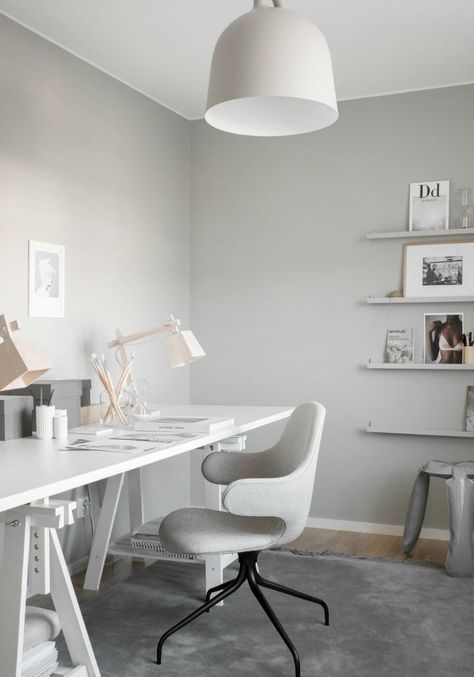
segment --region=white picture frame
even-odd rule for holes
[[[28,254],[29,281],[28,285],[29,317],[64,317],[65,309],[65,247],[61,245],[30,240]]]
[[[452,241],[421,243],[405,243],[404,248],[404,271],[403,292],[405,298],[425,298],[436,297],[448,299],[454,297],[474,296],[474,240],[467,240],[463,241]]]
[[[448,230],[449,224],[450,180],[443,180],[441,181],[428,181],[424,182],[410,183],[409,202],[409,231],[425,231]]]

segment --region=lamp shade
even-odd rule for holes
[[[324,128],[337,120],[338,114],[331,58],[327,42],[318,27],[308,18],[280,6],[270,7],[257,1],[254,9],[238,18],[227,27],[217,41],[212,60],[207,107],[205,119],[212,126],[230,133],[255,136],[279,136],[299,134]]]
[[[180,367],[190,363],[206,355],[206,354],[191,330],[184,330],[171,334],[165,341],[165,348],[170,366],[173,367]]]
[[[40,349],[20,333],[16,334],[19,328],[17,321],[8,323],[4,315],[0,315],[0,391],[27,387],[51,369],[52,365]]]

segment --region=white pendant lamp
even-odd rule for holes
[[[338,117],[338,113],[330,52],[324,36],[310,19],[282,7],[281,0],[273,0],[273,6],[265,4],[265,0],[255,0],[253,10],[241,16],[228,26],[217,41],[212,60],[207,107],[205,119],[213,127],[231,133],[254,136],[281,136],[299,134],[321,129],[334,123]]]

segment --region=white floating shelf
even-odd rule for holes
[[[474,364],[435,364],[413,363],[400,364],[382,363],[378,363],[368,362],[366,366],[367,369],[410,370],[437,370],[441,371],[456,370],[463,370],[467,371],[474,370]]]
[[[378,424],[371,423],[366,427],[366,432],[371,433],[407,435],[424,436],[445,437],[468,438],[474,438],[474,432],[466,431],[443,429],[438,430],[432,429],[414,428],[402,426]]]
[[[403,297],[374,297],[370,296],[366,299],[367,304],[385,304],[389,305],[406,304],[445,303],[449,304],[452,303],[470,303],[474,302],[474,296],[435,297],[413,297],[409,298]]]
[[[418,238],[437,238],[465,236],[474,236],[474,228],[469,228],[463,229],[453,228],[446,230],[413,231],[412,231],[407,230],[399,231],[391,231],[371,232],[366,234],[366,238],[371,240],[378,239],[395,239]]]

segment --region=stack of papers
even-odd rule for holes
[[[21,677],[49,677],[58,669],[58,653],[54,642],[48,641],[40,644],[28,650],[23,653],[22,668]]]
[[[117,439],[107,438],[100,440],[90,440],[79,438],[65,446],[65,450],[98,451],[104,451],[117,453],[130,454],[138,453],[148,451],[165,445],[161,445],[155,442],[137,441],[130,441]]]
[[[113,435],[112,439],[132,441],[137,441],[154,442],[160,445],[169,445],[182,442],[202,436],[202,433],[187,433],[187,432],[172,434],[148,432],[144,431],[143,432],[139,431],[131,432],[124,431]]]
[[[69,443],[64,449],[69,450],[96,451],[105,451],[119,453],[131,454],[149,451],[155,449],[159,449],[190,440],[201,436],[201,433],[189,433],[185,432],[173,434],[146,432],[130,431],[121,431],[110,437],[103,439],[86,439],[81,437]]]

